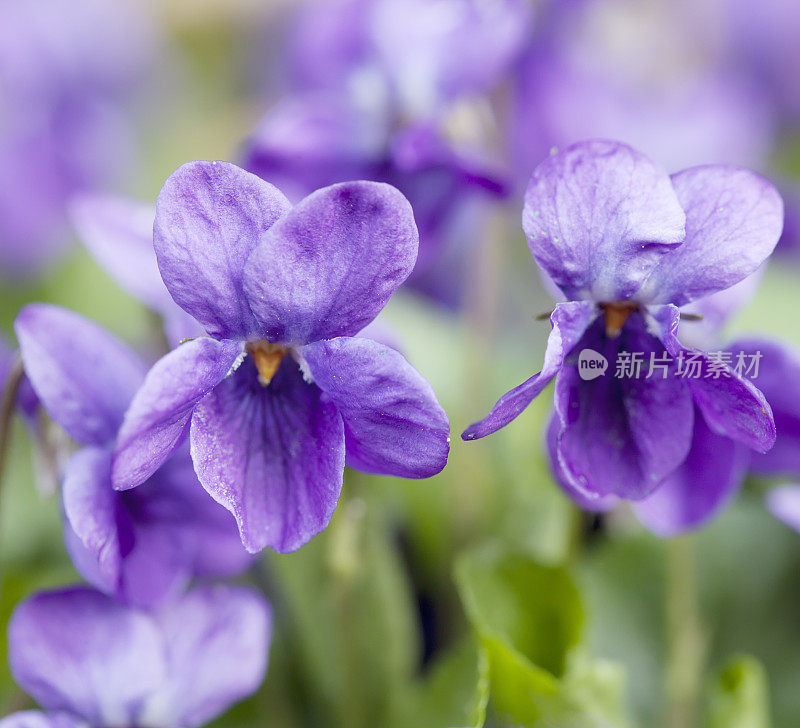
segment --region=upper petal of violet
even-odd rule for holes
[[[274,224],[262,237],[261,242],[249,259],[244,274],[244,288],[251,308],[259,324],[259,334],[268,341],[299,344],[340,336],[354,336],[377,316],[392,294],[411,272],[417,259],[418,235],[411,207],[403,195],[390,185],[372,182],[348,182],[327,187],[312,193]]]
[[[664,255],[684,240],[685,215],[666,173],[646,157],[624,144],[602,140],[576,143],[549,157],[536,168],[526,189],[523,225],[533,257],[570,299],[591,299],[597,301],[614,301],[632,298]]]
[[[672,176],[672,184],[686,213],[686,236],[683,243],[659,262],[636,297],[640,301],[648,303],[671,303],[679,306],[730,287],[752,274],[772,252],[780,237],[783,225],[783,202],[778,192],[767,180],[748,170],[722,165],[706,165],[684,170]]]
[[[290,207],[290,203],[276,187],[230,163],[197,161],[183,165],[168,178],[158,197],[154,230],[154,245],[162,278],[174,300],[205,327],[209,334],[217,338],[246,339],[255,333],[256,325],[243,291],[243,278],[246,261],[265,233]]]
[[[341,337],[308,345],[302,350],[314,382],[335,404],[344,422],[347,465],[366,472],[414,478],[429,477],[444,469],[449,449],[449,421],[429,383],[395,350],[366,338]]]
[[[146,371],[143,362],[122,342],[94,322],[64,308],[47,304],[29,304],[20,311],[14,324],[27,376],[48,414],[75,439],[84,444],[104,444],[113,440],[127,407]]]

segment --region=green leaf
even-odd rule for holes
[[[770,728],[771,724],[769,704],[768,685],[766,671],[760,662],[751,656],[741,656],[734,658],[725,665],[712,684],[709,697],[708,728]]]
[[[487,655],[493,704],[499,712],[517,724],[532,727],[555,725],[565,728],[595,728],[625,725],[621,704],[622,678],[620,671],[605,662],[590,662],[577,650],[583,635],[584,612],[578,590],[565,568],[542,566],[524,555],[504,553],[496,549],[487,549],[461,558],[456,569],[456,580],[466,612]]]
[[[486,655],[474,639],[468,638],[443,654],[429,667],[426,673],[411,684],[393,724],[394,728],[450,728],[457,726],[467,728],[481,728],[485,722],[489,691],[488,665]]]
[[[565,670],[567,650],[579,642],[584,620],[583,609],[577,589],[564,569],[542,566],[522,555],[504,555],[494,550],[487,550],[461,561],[457,568],[457,580],[468,615],[482,637],[498,639],[507,644],[513,644],[521,656],[555,676],[561,676]]]

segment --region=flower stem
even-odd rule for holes
[[[338,724],[348,728],[366,728],[370,723],[367,713],[366,698],[364,691],[364,680],[360,673],[363,663],[361,656],[357,619],[356,596],[357,583],[362,574],[362,557],[366,510],[365,502],[357,497],[350,497],[340,508],[341,512],[333,528],[329,557],[329,566],[334,576],[334,599],[338,629],[341,638],[345,699],[342,704],[343,711]]]
[[[666,547],[666,579],[665,608],[667,643],[667,662],[665,674],[665,728],[692,728],[697,725],[699,696],[702,687],[707,641],[700,614],[695,541],[691,534],[668,540]]]
[[[24,375],[24,370],[21,357],[17,353],[4,385],[0,402],[0,487],[2,483],[5,465],[8,452],[18,391]]]
[[[504,221],[500,213],[495,211],[489,215],[485,223],[485,237],[474,247],[466,284],[471,293],[467,301],[465,313],[468,324],[466,351],[465,383],[470,395],[463,419],[467,424],[487,411],[496,398],[488,373],[492,371],[499,299],[504,261],[503,245],[506,234]],[[453,497],[454,509],[453,514],[457,541],[469,543],[482,528],[482,523],[490,509],[492,495],[489,489],[493,481],[492,464],[487,458],[487,450],[470,444],[460,452],[461,479],[458,483],[458,493]],[[452,437],[459,438],[460,434],[457,430]],[[461,449],[462,442],[455,445]]]

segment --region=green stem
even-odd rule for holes
[[[569,504],[568,519],[568,527],[564,547],[564,563],[568,565],[575,565],[579,558],[584,544],[586,527],[585,516],[584,512],[573,505]]]
[[[695,542],[691,534],[670,540],[666,546],[666,580],[665,609],[667,640],[667,662],[665,676],[666,709],[665,714],[665,728],[694,728],[698,720],[699,698],[703,680],[707,638],[700,615]]]
[[[484,232],[484,237],[474,249],[468,288],[472,292],[466,311],[467,322],[465,382],[470,395],[462,419],[466,423],[474,421],[491,406],[497,396],[486,374],[492,371],[493,353],[504,260],[503,250],[506,232],[502,215],[498,211],[488,217]],[[457,543],[470,543],[482,529],[493,502],[493,495],[489,488],[493,484],[492,465],[487,458],[488,451],[485,447],[455,442],[450,447],[459,450],[460,478],[456,479],[458,491],[452,498],[454,531]],[[460,439],[460,430],[454,430],[451,437]]]
[[[329,564],[334,580],[334,601],[342,655],[342,669],[344,673],[344,690],[346,698],[342,703],[343,713],[339,718],[339,725],[348,728],[365,728],[369,725],[363,679],[360,673],[363,663],[361,659],[358,626],[356,622],[356,595],[357,583],[362,571],[361,554],[363,548],[364,504],[359,498],[348,498],[344,503],[340,503],[338,518],[333,526],[329,555]]]
[[[165,321],[163,316],[152,311],[148,310],[148,321],[153,334],[154,343],[161,355],[165,355],[171,351],[172,347],[168,339],[164,329]]]
[[[2,483],[3,475],[8,452],[18,391],[24,375],[24,369],[20,356],[16,353],[11,369],[5,382],[0,403],[0,486]]]

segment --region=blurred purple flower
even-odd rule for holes
[[[488,154],[486,120],[488,108],[479,108],[474,98],[491,90],[507,75],[529,36],[531,21],[530,5],[522,0],[332,0],[310,4],[297,17],[289,48],[292,96],[269,113],[246,145],[243,166],[281,188],[293,201],[329,184],[357,179],[381,181],[397,187],[411,202],[420,231],[420,257],[406,286],[452,309],[464,304],[465,278],[471,247],[477,244],[486,201],[508,194],[506,175]]]
[[[727,0],[718,4],[723,17],[715,20],[717,27],[722,27],[727,35],[727,63],[741,68],[744,72],[751,73],[760,87],[768,92],[777,111],[791,123],[797,123],[800,118],[800,44],[798,40],[797,4],[792,0],[764,0],[756,5],[745,0]]]
[[[449,423],[429,384],[394,350],[356,335],[374,319],[414,266],[417,253],[417,233],[409,203],[391,186],[370,182],[347,183],[320,189],[293,207],[277,188],[235,166],[221,162],[195,162],[183,166],[169,178],[158,198],[154,241],[162,277],[174,300],[203,325],[209,334],[180,346],[154,365],[129,408],[119,437],[112,470],[116,487],[135,487],[157,470],[189,431],[193,463],[203,487],[235,515],[244,545],[253,552],[269,546],[279,551],[296,550],[327,526],[339,498],[345,462],[362,471],[408,477],[427,477],[442,470],[447,460]]]
[[[485,92],[498,83],[521,52],[530,34],[532,15],[530,5],[524,0],[330,0],[309,4],[297,17],[289,48],[290,71],[297,87],[303,89],[366,90],[376,84],[386,87],[394,112],[415,119],[436,116],[445,106],[460,98]]]
[[[599,140],[576,144],[550,157],[535,170],[526,193],[523,223],[533,257],[569,300],[556,305],[542,371],[502,397],[486,418],[468,428],[461,437],[468,440],[487,436],[513,421],[555,376],[556,423],[549,437],[558,468],[569,487],[588,500],[615,496],[639,501],[657,489],[689,456],[693,443],[695,412],[699,410],[710,432],[764,453],[775,443],[775,427],[770,408],[761,392],[722,363],[725,376],[707,376],[713,365],[707,352],[685,347],[677,337],[681,306],[731,287],[754,272],[773,250],[783,226],[781,197],[767,181],[746,170],[724,166],[694,167],[670,176],[626,144]],[[655,377],[614,377],[620,352],[636,352],[664,363],[664,372]],[[587,349],[606,357],[611,374],[585,381],[578,372],[578,353]],[[700,376],[689,378],[676,371],[679,356],[697,360]]]
[[[292,200],[298,200],[315,189],[345,180],[366,179],[384,182],[397,187],[410,200],[420,232],[420,253],[416,266],[405,285],[449,307],[458,307],[463,301],[465,272],[469,259],[469,247],[476,242],[483,200],[505,196],[508,187],[500,170],[471,149],[453,147],[432,123],[419,123],[396,129],[381,110],[358,107],[337,96],[312,94],[284,102],[265,118],[246,146],[243,163],[246,168],[286,191]]]
[[[696,52],[703,8],[693,6],[690,17],[682,5],[665,0],[642,5],[622,0],[592,0],[580,3],[556,3],[540,24],[540,32],[517,67],[509,134],[512,157],[523,183],[533,165],[554,147],[561,148],[586,138],[619,138],[664,164],[670,172],[703,163],[722,162],[763,169],[775,139],[775,123],[762,87],[730,64],[719,63],[711,49],[714,44],[703,36],[704,55]]]
[[[796,531],[800,532],[800,485],[792,484],[782,486],[772,490],[767,494],[766,503],[769,510],[774,516]]]
[[[265,600],[255,591],[241,587],[215,586],[195,589],[151,612],[127,607],[94,590],[78,587],[34,595],[17,606],[9,625],[9,660],[14,678],[48,713],[30,711],[13,714],[0,721],[2,728],[115,728],[122,726],[148,726],[152,728],[194,728],[205,725],[237,701],[254,692],[265,678],[271,630],[271,611]]]
[[[37,273],[63,251],[68,241],[67,204],[72,193],[104,183],[130,160],[131,134],[123,109],[126,98],[131,95],[153,52],[154,33],[139,8],[125,2],[106,3],[99,0],[45,0],[36,3],[12,2],[0,5],[0,95],[4,101],[0,113],[0,217],[4,220],[0,236],[0,275],[10,280]]]
[[[83,448],[71,456],[63,469],[62,492],[66,544],[77,569],[95,586],[130,603],[150,605],[180,591],[193,576],[220,576],[238,574],[250,565],[250,557],[241,546],[231,516],[205,493],[195,477],[186,448],[180,449],[136,492],[116,492],[111,481],[112,449],[126,409],[145,376],[146,366],[127,346],[87,319],[54,305],[32,304],[24,307],[16,319],[15,327],[26,372],[46,412]]]
[[[512,156],[521,174],[554,147],[560,148],[586,138],[621,138],[674,170],[714,160],[762,168],[768,156],[773,138],[771,118],[760,95],[749,85],[721,76],[696,75],[689,80],[658,87],[650,82],[642,89],[623,78],[612,78],[599,69],[575,67],[574,62],[544,53],[533,53],[523,65],[519,74],[511,134]]]

